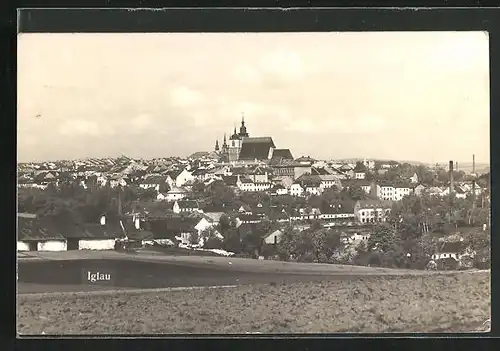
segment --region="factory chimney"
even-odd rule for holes
[[[449,161],[449,180],[450,182],[449,189],[450,197],[454,192],[454,186],[453,173],[454,163],[453,161]]]
[[[455,161],[455,170],[458,171],[459,170],[458,167],[458,161]]]
[[[476,183],[475,164],[475,154],[473,154],[473,158],[472,173],[472,193],[473,205],[473,209],[475,209],[476,205],[476,191],[475,187]]]

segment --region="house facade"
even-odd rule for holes
[[[202,212],[197,201],[189,200],[177,200],[173,205],[172,209],[174,213],[178,214],[183,213],[185,213]]]
[[[303,196],[304,194],[304,190],[300,184],[296,183],[295,183],[291,185],[290,190],[290,195],[295,196]]]
[[[184,199],[186,196],[186,192],[184,189],[180,188],[172,188],[172,189],[168,191],[165,195],[165,200],[169,202],[173,202],[175,201]]]
[[[354,209],[354,214],[356,219],[360,224],[364,224],[386,222],[390,215],[392,206],[392,201],[382,200],[360,200],[355,203]]]

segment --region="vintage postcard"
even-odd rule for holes
[[[489,38],[485,32],[313,32],[309,33],[62,33],[58,34],[28,33],[18,35],[18,272],[17,334],[86,334],[175,334],[461,332],[488,330],[490,321],[490,249]]]

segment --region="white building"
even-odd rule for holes
[[[290,194],[293,196],[303,196],[304,192],[304,190],[300,184],[296,183],[295,183],[291,185],[290,190]]]
[[[411,188],[408,186],[403,185],[399,185],[394,187],[394,199],[393,197],[392,201],[398,201],[402,200],[404,196],[407,196],[411,194]]]
[[[354,210],[355,218],[362,224],[386,222],[391,213],[392,203],[391,201],[383,200],[360,200],[355,203]]]
[[[395,186],[387,184],[384,184],[380,186],[380,199],[384,200],[395,201],[400,201],[403,197],[411,194],[413,190],[409,187],[411,186],[403,185],[397,185]]]
[[[166,200],[170,202],[171,202],[183,199],[186,197],[186,193],[187,193],[184,189],[180,188],[173,188],[167,192],[166,195]]]
[[[277,230],[273,232],[264,237],[264,242],[269,245],[273,245],[279,243],[281,238],[283,234],[280,230]]]

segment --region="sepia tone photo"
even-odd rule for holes
[[[22,335],[380,333],[487,332],[490,327],[490,235],[489,40],[486,32],[327,32],[323,33],[250,33],[18,34],[17,295],[17,334]]]

